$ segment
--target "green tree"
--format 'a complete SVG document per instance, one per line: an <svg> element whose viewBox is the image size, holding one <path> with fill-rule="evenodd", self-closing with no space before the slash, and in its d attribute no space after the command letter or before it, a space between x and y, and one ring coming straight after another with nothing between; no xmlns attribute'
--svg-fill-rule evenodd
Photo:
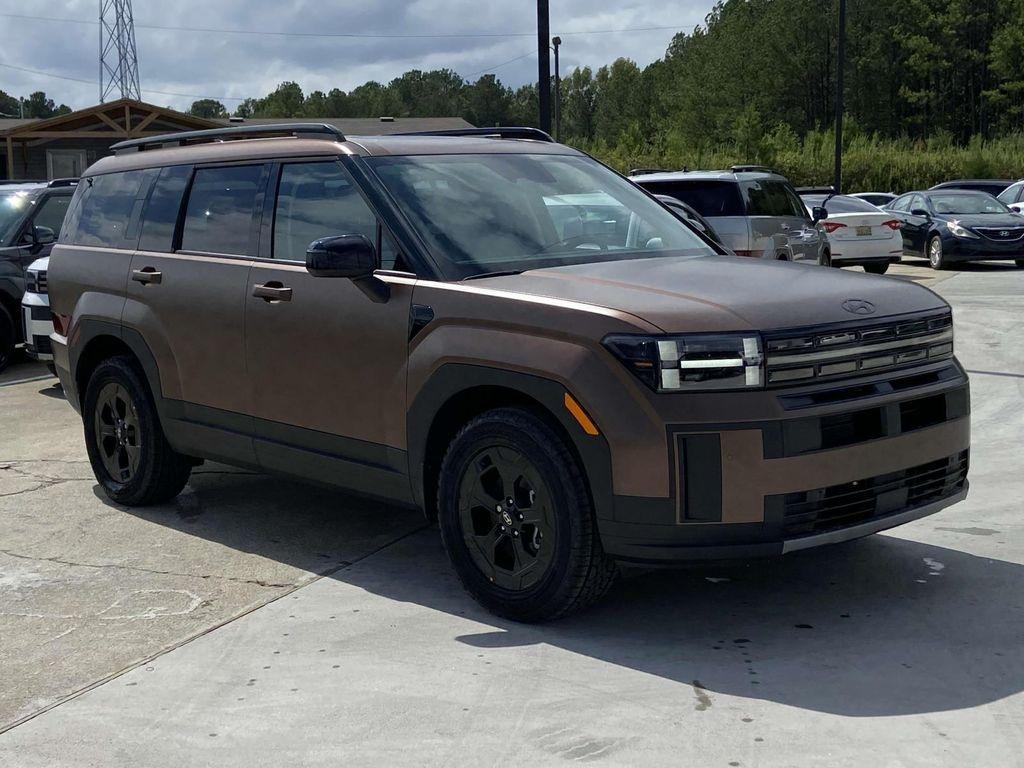
<svg viewBox="0 0 1024 768"><path fill-rule="evenodd" d="M228 117L228 111L221 102L214 99L202 99L194 101L188 110L188 114L202 118L212 119Z"/></svg>

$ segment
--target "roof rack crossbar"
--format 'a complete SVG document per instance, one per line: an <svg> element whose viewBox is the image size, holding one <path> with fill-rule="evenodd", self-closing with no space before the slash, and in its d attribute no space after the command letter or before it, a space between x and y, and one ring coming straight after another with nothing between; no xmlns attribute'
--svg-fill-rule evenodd
<svg viewBox="0 0 1024 768"><path fill-rule="evenodd" d="M527 127L475 127L471 128L400 133L394 135L409 136L419 136L478 137L508 139L531 140L556 143L550 134L537 128Z"/></svg>
<svg viewBox="0 0 1024 768"><path fill-rule="evenodd" d="M47 186L50 188L56 188L76 186L79 182L78 177L68 177L66 178L61 178L50 180Z"/></svg>
<svg viewBox="0 0 1024 768"><path fill-rule="evenodd" d="M775 173L774 169L767 166L755 164L737 164L730 167L730 171L735 173L742 172L760 172Z"/></svg>
<svg viewBox="0 0 1024 768"><path fill-rule="evenodd" d="M292 123L290 124L234 125L229 127L165 134L149 137L118 142L110 148L116 154L197 143L254 138L264 136L292 136L298 138L327 138L333 141L345 141L346 137L338 128L325 123Z"/></svg>

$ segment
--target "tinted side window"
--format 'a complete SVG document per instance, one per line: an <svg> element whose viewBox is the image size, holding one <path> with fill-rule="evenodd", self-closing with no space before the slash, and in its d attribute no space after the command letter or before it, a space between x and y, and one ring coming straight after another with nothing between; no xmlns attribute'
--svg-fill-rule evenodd
<svg viewBox="0 0 1024 768"><path fill-rule="evenodd" d="M998 199L1004 203L1009 204L1017 202L1021 199L1022 193L1024 193L1024 182L1019 182L1012 185L998 195Z"/></svg>
<svg viewBox="0 0 1024 768"><path fill-rule="evenodd" d="M909 210L910 201L912 196L908 195L904 195L893 200L887 207L892 210L901 211L905 212Z"/></svg>
<svg viewBox="0 0 1024 768"><path fill-rule="evenodd" d="M281 260L304 261L308 245L319 238L347 234L363 234L378 248L383 268L390 269L395 265L395 252L388 239L379 243L377 219L344 170L335 162L285 164L281 170L274 220L273 239L273 257Z"/></svg>
<svg viewBox="0 0 1024 768"><path fill-rule="evenodd" d="M40 227L46 227L52 230L56 236L59 236L72 195L63 194L61 195L50 195L41 202L33 220L33 226Z"/></svg>
<svg viewBox="0 0 1024 768"><path fill-rule="evenodd" d="M706 181L695 180L691 181L669 181L647 182L640 184L643 188L655 194L664 194L675 198L687 204L704 217L725 216L741 216L745 215L737 184L726 181Z"/></svg>
<svg viewBox="0 0 1024 768"><path fill-rule="evenodd" d="M182 197L192 170L191 166L174 166L161 169L153 186L146 204L138 249L161 252L171 252L173 248L173 239L182 201Z"/></svg>
<svg viewBox="0 0 1024 768"><path fill-rule="evenodd" d="M140 170L96 176L82 182L90 187L83 196L77 214L76 229L73 242L79 245L107 247L134 247L134 244L125 242L135 203L141 190L145 172Z"/></svg>
<svg viewBox="0 0 1024 768"><path fill-rule="evenodd" d="M746 200L748 216L772 216L777 217L806 216L801 205L799 211L791 198L792 194L785 183L772 180L758 180L760 181L743 182L742 186Z"/></svg>
<svg viewBox="0 0 1024 768"><path fill-rule="evenodd" d="M217 168L201 168L195 172L186 212L181 243L181 250L240 255L249 254L254 210L264 165L246 165Z"/></svg>

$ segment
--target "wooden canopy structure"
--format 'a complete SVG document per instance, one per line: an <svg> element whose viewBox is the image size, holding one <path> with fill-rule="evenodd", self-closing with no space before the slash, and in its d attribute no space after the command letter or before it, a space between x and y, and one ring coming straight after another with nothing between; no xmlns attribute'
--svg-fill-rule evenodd
<svg viewBox="0 0 1024 768"><path fill-rule="evenodd" d="M120 99L44 120L32 121L8 121L13 124L6 128L0 121L0 139L6 152L7 178L53 178L55 152L65 154L61 157L75 161L60 167L78 166L78 157L84 166L107 154L111 145L127 138L136 138L174 132L219 127L222 122L195 117L170 109L130 99Z"/></svg>

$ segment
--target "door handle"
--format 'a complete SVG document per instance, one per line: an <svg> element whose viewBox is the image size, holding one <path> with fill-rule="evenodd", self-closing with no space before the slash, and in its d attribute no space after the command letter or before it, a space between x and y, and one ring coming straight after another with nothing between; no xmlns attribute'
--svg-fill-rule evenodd
<svg viewBox="0 0 1024 768"><path fill-rule="evenodd" d="M791 229L791 225L786 223L782 223L781 225L780 223L780 228L785 231L787 231Z"/></svg>
<svg viewBox="0 0 1024 768"><path fill-rule="evenodd" d="M145 267L138 270L133 270L131 276L131 280L144 284L158 284L162 282L162 272L158 271L152 267Z"/></svg>
<svg viewBox="0 0 1024 768"><path fill-rule="evenodd" d="M284 286L275 280L264 284L258 284L253 287L252 296L263 299L269 303L276 302L291 301L292 295L292 288Z"/></svg>

